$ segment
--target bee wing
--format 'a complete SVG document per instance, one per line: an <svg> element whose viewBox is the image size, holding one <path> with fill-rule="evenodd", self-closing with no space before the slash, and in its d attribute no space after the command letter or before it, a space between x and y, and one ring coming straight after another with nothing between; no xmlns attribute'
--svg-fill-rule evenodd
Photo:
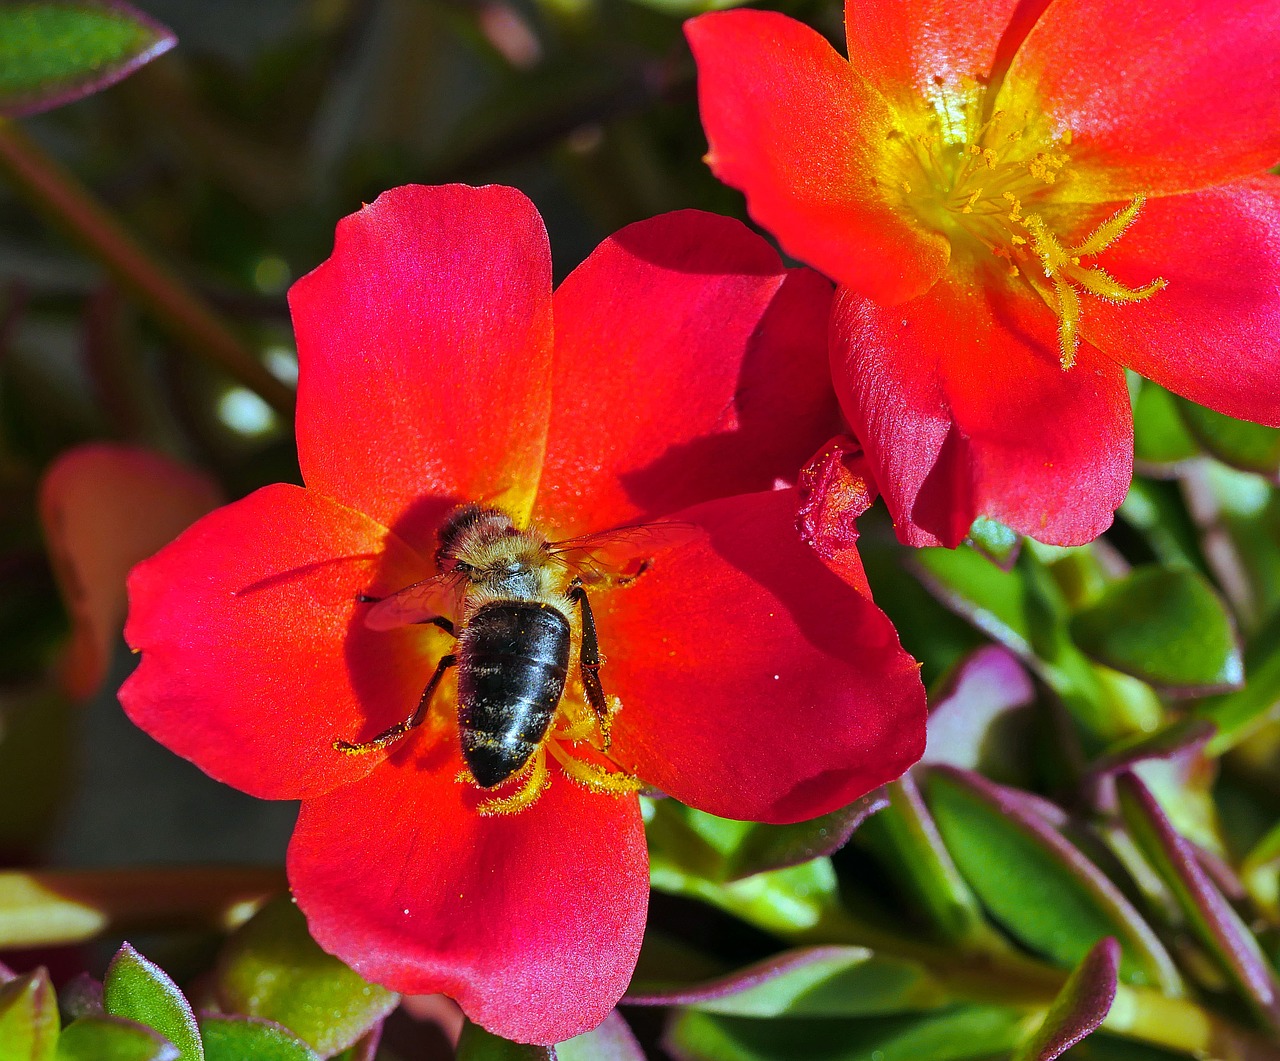
<svg viewBox="0 0 1280 1061"><path fill-rule="evenodd" d="M399 628L442 616L450 619L456 614L460 585L458 577L447 571L415 583L375 603L365 616L364 622L368 628L381 631Z"/></svg>
<svg viewBox="0 0 1280 1061"><path fill-rule="evenodd" d="M703 532L696 524L676 521L667 521L621 527L597 533L549 543L549 552L564 563L577 570L584 581L626 583L639 576L660 556L687 543Z"/></svg>

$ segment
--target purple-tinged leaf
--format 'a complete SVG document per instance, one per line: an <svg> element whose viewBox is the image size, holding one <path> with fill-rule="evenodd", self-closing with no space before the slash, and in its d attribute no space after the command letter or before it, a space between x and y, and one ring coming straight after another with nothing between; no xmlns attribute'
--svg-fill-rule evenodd
<svg viewBox="0 0 1280 1061"><path fill-rule="evenodd" d="M939 934L948 940L980 949L997 949L999 937L988 924L980 903L957 869L910 773L887 787L891 803L863 833L862 841L870 846L911 899L926 912Z"/></svg>
<svg viewBox="0 0 1280 1061"><path fill-rule="evenodd" d="M119 0L10 0L0 6L0 117L13 117L50 109L106 88L173 47L177 40L170 30Z"/></svg>
<svg viewBox="0 0 1280 1061"><path fill-rule="evenodd" d="M1086 655L1110 668L1135 677L1171 695L1201 695L1241 688L1245 679L1239 638L1227 609L1207 580L1193 571L1152 566L1135 570L1126 579L1110 584L1097 599L1071 617L1070 630L1073 640Z"/></svg>
<svg viewBox="0 0 1280 1061"><path fill-rule="evenodd" d="M1201 719L1183 718L1153 734L1141 736L1124 741L1093 762L1080 785L1090 803L1100 811L1111 813L1115 808L1114 777L1152 759L1179 759L1203 750L1214 734L1215 728L1212 723Z"/></svg>
<svg viewBox="0 0 1280 1061"><path fill-rule="evenodd" d="M677 1013L662 1041L663 1048L677 1061L839 1061L969 1061L1006 1055L1015 1046L1023 1031L1025 1012L1017 1008L985 1005L960 1005L933 1012L867 1019L795 1020L760 1020L687 1010Z"/></svg>
<svg viewBox="0 0 1280 1061"><path fill-rule="evenodd" d="M888 798L882 788L862 797L845 807L816 818L788 825L758 824L745 833L737 847L729 855L724 873L724 880L734 881L760 873L797 865L831 854L845 845L853 834L868 818L888 806Z"/></svg>
<svg viewBox="0 0 1280 1061"><path fill-rule="evenodd" d="M618 1011L614 1009L601 1025L592 1031L581 1034L556 1046L557 1061L646 1061L645 1054L627 1022Z"/></svg>
<svg viewBox="0 0 1280 1061"><path fill-rule="evenodd" d="M922 763L941 763L971 770L993 764L1001 775L1017 772L1017 750L1003 748L999 731L1026 714L1026 709L1035 701L1035 687L1030 676L1012 652L999 645L986 645L965 657L946 677L934 697L928 720L927 742Z"/></svg>
<svg viewBox="0 0 1280 1061"><path fill-rule="evenodd" d="M1040 813L1041 805L1053 806L1021 792L996 785L975 774L948 767L932 767L926 775L926 799L955 864L995 919L1021 943L1066 965L1077 965L1099 939L1114 935L1122 944L1121 977L1129 983L1154 985L1173 997L1182 994L1182 982L1174 963L1156 935L1111 880Z"/></svg>
<svg viewBox="0 0 1280 1061"><path fill-rule="evenodd" d="M1262 1020L1273 1030L1280 1030L1280 983L1253 936L1203 871L1191 845L1175 830L1146 786L1132 773L1124 773L1116 779L1120 810L1131 835L1174 893L1194 932L1214 954Z"/></svg>
<svg viewBox="0 0 1280 1061"><path fill-rule="evenodd" d="M635 984L623 1000L625 1004L675 1006L728 1015L758 1018L793 1017L851 1017L922 1011L937 1008L952 1000L945 990L922 966L908 960L880 955L861 947L829 946L792 950L718 978L691 985Z"/></svg>
<svg viewBox="0 0 1280 1061"><path fill-rule="evenodd" d="M145 958L126 942L109 964L103 986L103 1005L107 1015L133 1020L156 1030L178 1048L180 1061L205 1061L200 1034L191 1006L182 992L168 975L154 963Z"/></svg>
<svg viewBox="0 0 1280 1061"><path fill-rule="evenodd" d="M552 1046L539 1046L515 1043L501 1038L468 1020L464 1024L461 1036L457 1044L456 1061L558 1061L557 1050Z"/></svg>
<svg viewBox="0 0 1280 1061"><path fill-rule="evenodd" d="M1076 968L1054 1001L1039 1027L1015 1052L1011 1061L1053 1061L1098 1028L1109 1012L1117 991L1120 956L1120 946L1114 938L1107 937L1096 944Z"/></svg>
<svg viewBox="0 0 1280 1061"><path fill-rule="evenodd" d="M1216 853L1188 839L1189 843L1200 866L1217 889L1231 902L1243 901L1248 898L1248 892L1241 877L1235 871L1227 861Z"/></svg>
<svg viewBox="0 0 1280 1061"><path fill-rule="evenodd" d="M1137 764L1152 759L1168 759L1181 757L1204 748L1213 736L1216 728L1212 723L1201 719L1183 718L1157 732L1122 742L1093 763L1089 771L1090 777L1113 776L1131 769Z"/></svg>
<svg viewBox="0 0 1280 1061"><path fill-rule="evenodd" d="M46 970L42 968L24 976L13 978L0 987L0 1058L18 1061L51 1061L55 1056L60 1029L60 1022L56 997Z"/></svg>
<svg viewBox="0 0 1280 1061"><path fill-rule="evenodd" d="M139 1023L115 1017L91 1016L75 1020L64 1029L58 1043L57 1061L179 1061L179 1051L175 1046L153 1029Z"/></svg>
<svg viewBox="0 0 1280 1061"><path fill-rule="evenodd" d="M80 973L66 983L59 994L63 1010L74 1019L85 1017L99 1017L105 1015L103 1000L104 992L102 983L86 973Z"/></svg>
<svg viewBox="0 0 1280 1061"><path fill-rule="evenodd" d="M15 978L16 974L7 966L2 962L0 962L0 986Z"/></svg>
<svg viewBox="0 0 1280 1061"><path fill-rule="evenodd" d="M320 1061L319 1055L285 1028L273 1022L254 1017L227 1016L219 1014L201 1014L199 1025L207 1061L310 1061Z"/></svg>

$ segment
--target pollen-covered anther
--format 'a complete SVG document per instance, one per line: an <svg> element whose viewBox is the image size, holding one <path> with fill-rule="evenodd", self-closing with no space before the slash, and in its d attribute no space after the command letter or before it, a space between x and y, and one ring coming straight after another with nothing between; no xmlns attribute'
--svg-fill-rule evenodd
<svg viewBox="0 0 1280 1061"><path fill-rule="evenodd" d="M614 771L575 757L561 747L558 741L552 740L548 745L549 750L559 763L566 777L594 792L618 796L639 792L643 787L643 783L632 775L620 770Z"/></svg>
<svg viewBox="0 0 1280 1061"><path fill-rule="evenodd" d="M509 796L488 798L479 803L475 809L477 814L484 817L515 814L526 809L534 804L550 784L550 775L547 767L545 748L540 748L534 752L526 766L512 778L511 782L521 782L520 787ZM457 777L458 782L475 784L475 780L470 771L463 769Z"/></svg>
<svg viewBox="0 0 1280 1061"><path fill-rule="evenodd" d="M1087 267L1081 264L1081 258L1096 256L1117 241L1137 217L1145 201L1145 196L1139 196L1098 226L1079 244L1066 249L1039 215L1030 215L1025 220L1033 248L1043 267L1045 277L1054 283L1059 321L1060 359L1064 370L1073 367L1078 347L1082 312L1078 288L1108 301L1119 303L1143 301L1165 287L1166 280L1157 278L1140 288L1131 288L1122 284L1099 266Z"/></svg>

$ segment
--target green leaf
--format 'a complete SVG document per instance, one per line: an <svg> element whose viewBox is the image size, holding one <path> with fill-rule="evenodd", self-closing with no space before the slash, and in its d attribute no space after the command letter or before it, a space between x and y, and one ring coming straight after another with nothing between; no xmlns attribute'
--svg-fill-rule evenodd
<svg viewBox="0 0 1280 1061"><path fill-rule="evenodd" d="M1122 945L1121 977L1129 983L1156 985L1169 994L1181 993L1181 978L1159 939L1109 879L1028 805L1020 793L988 783L976 775L945 768L929 770L925 790L928 804L953 860L993 917L1021 943L1069 968L1079 964L1098 940L1114 935Z"/></svg>
<svg viewBox="0 0 1280 1061"><path fill-rule="evenodd" d="M179 1053L176 1047L154 1030L134 1022L114 1017L85 1017L71 1023L63 1032L58 1042L56 1061L178 1061Z"/></svg>
<svg viewBox="0 0 1280 1061"><path fill-rule="evenodd" d="M53 1061L60 1028L56 997L45 969L10 980L0 987L0 1059L7 1061Z"/></svg>
<svg viewBox="0 0 1280 1061"><path fill-rule="evenodd" d="M456 1061L557 1061L555 1048L515 1043L503 1039L468 1020L464 1024L461 1036L457 1045Z"/></svg>
<svg viewBox="0 0 1280 1061"><path fill-rule="evenodd" d="M1217 733L1210 739L1207 750L1210 755L1221 755L1280 715L1280 612L1268 625L1253 638L1245 654L1246 685L1241 690L1206 698L1195 706L1195 715L1212 722L1217 726Z"/></svg>
<svg viewBox="0 0 1280 1061"><path fill-rule="evenodd" d="M1010 570L1017 559L1022 539L1018 533L1005 525L985 517L980 517L971 524L969 539L974 547L1003 570Z"/></svg>
<svg viewBox="0 0 1280 1061"><path fill-rule="evenodd" d="M1238 420L1180 398L1178 402L1178 409L1188 429L1207 451L1224 463L1241 470L1273 477L1280 471L1280 429Z"/></svg>
<svg viewBox="0 0 1280 1061"><path fill-rule="evenodd" d="M984 947L994 947L994 936L977 899L955 866L921 797L911 774L907 775L887 787L891 805L866 825L861 841L870 845L914 901L912 905L926 915L939 935L949 941Z"/></svg>
<svg viewBox="0 0 1280 1061"><path fill-rule="evenodd" d="M1188 431L1179 411L1177 398L1168 391L1149 381L1143 381L1134 405L1135 449L1135 462L1156 467L1150 470L1166 468L1200 455L1200 446Z"/></svg>
<svg viewBox="0 0 1280 1061"><path fill-rule="evenodd" d="M199 1022L207 1061L320 1061L319 1056L307 1045L281 1026L256 1018L207 1015Z"/></svg>
<svg viewBox="0 0 1280 1061"><path fill-rule="evenodd" d="M999 1055L1013 1048L1026 1016L1019 1010L993 1006L965 1005L932 1014L844 1020L808 1020L792 1019L760 1020L686 1011L676 1017L665 1038L671 1052L688 1061L932 1061L962 1061Z"/></svg>
<svg viewBox="0 0 1280 1061"><path fill-rule="evenodd" d="M103 1003L106 1014L138 1022L154 1029L177 1047L180 1061L204 1061L205 1057L192 1008L183 993L166 973L125 943L109 965L103 984Z"/></svg>
<svg viewBox="0 0 1280 1061"><path fill-rule="evenodd" d="M1089 662L1066 634L1067 603L1045 568L1030 549L1023 549L1016 567L1005 572L973 549L963 547L953 550L930 548L916 550L908 562L924 584L941 602L1024 660L1059 696L1075 717L1088 729L1105 737L1116 737L1132 730L1133 726L1113 712Z"/></svg>
<svg viewBox="0 0 1280 1061"><path fill-rule="evenodd" d="M1108 937L1093 947L1068 979L1049 1009L1039 1027L1016 1051L1011 1061L1053 1061L1096 1029L1106 1017L1115 999L1118 983L1119 946L1113 938Z"/></svg>
<svg viewBox="0 0 1280 1061"><path fill-rule="evenodd" d="M1280 823L1276 823L1256 844L1243 861L1240 871L1241 879L1254 902L1274 920L1280 922Z"/></svg>
<svg viewBox="0 0 1280 1061"><path fill-rule="evenodd" d="M599 1027L556 1045L556 1061L646 1061L645 1055L626 1021L615 1009Z"/></svg>
<svg viewBox="0 0 1280 1061"><path fill-rule="evenodd" d="M1082 650L1096 661L1172 693L1216 692L1241 686L1244 678L1243 662L1235 630L1224 606L1208 582L1196 572L1153 567L1134 570L1129 576L1107 587L1099 599L1073 616L1070 627L1073 639Z"/></svg>
<svg viewBox="0 0 1280 1061"><path fill-rule="evenodd" d="M0 116L12 116L40 111L63 104L108 87L177 44L172 32L124 3L103 0L20 0L0 5Z"/></svg>
<svg viewBox="0 0 1280 1061"><path fill-rule="evenodd" d="M269 903L231 936L219 960L216 975L216 989L224 1010L266 1019L286 1027L325 1057L350 1047L398 1004L398 995L378 985L370 984L339 960L323 951L310 937L304 916L288 896L282 896Z"/></svg>
<svg viewBox="0 0 1280 1061"><path fill-rule="evenodd" d="M851 946L831 946L794 949L713 980L674 986L634 983L624 1000L629 1004L678 1006L699 1011L754 1018L875 1016L940 1008L953 1000L947 991L918 963Z"/></svg>

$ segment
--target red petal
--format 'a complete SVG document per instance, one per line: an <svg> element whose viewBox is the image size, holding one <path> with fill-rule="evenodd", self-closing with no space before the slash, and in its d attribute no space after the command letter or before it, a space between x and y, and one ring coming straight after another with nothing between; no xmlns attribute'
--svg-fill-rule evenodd
<svg viewBox="0 0 1280 1061"><path fill-rule="evenodd" d="M474 790L453 780L462 762L450 738L447 744L420 741L385 763L366 779L303 805L288 857L289 879L316 941L368 978L410 995L441 991L454 997L473 1020L507 1039L552 1044L599 1025L625 989L636 961L643 932L648 889L647 856L637 799L594 794L555 774L549 787L531 808L511 816L481 817L474 813Z"/></svg>
<svg viewBox="0 0 1280 1061"><path fill-rule="evenodd" d="M450 186L396 188L338 225L333 256L293 286L290 295L300 359L297 435L300 465L308 486L376 519L416 546L431 548L443 509L460 500L500 501L512 513L528 513L536 486L547 422L552 335L550 255L545 230L531 202L514 188Z"/></svg>
<svg viewBox="0 0 1280 1061"><path fill-rule="evenodd" d="M914 107L920 98L935 95L940 85L959 87L964 80L974 82L984 79L992 67L1002 38L1019 6L1027 6L1019 0L994 0L966 6L961 14L950 0L849 0L845 6L845 22L850 62L855 70L890 99L909 95Z"/></svg>
<svg viewBox="0 0 1280 1061"><path fill-rule="evenodd" d="M555 296L556 340L553 411L536 517L561 537L666 513L712 497L769 488L776 478L794 478L802 462L833 431L839 417L825 352L832 291L828 282L809 270L786 270L769 244L735 220L696 211L681 211L631 225L604 242L559 288Z"/></svg>
<svg viewBox="0 0 1280 1061"><path fill-rule="evenodd" d="M1117 200L1142 192L1153 194L1194 190L1258 173L1280 161L1280 8L1269 0L1053 0L1015 57L998 105L1016 106L1025 87L1037 92L1045 110L1073 132L1072 158L1088 161L1099 172L1099 195Z"/></svg>
<svg viewBox="0 0 1280 1061"><path fill-rule="evenodd" d="M797 21L773 12L739 10L700 16L686 23L686 33L698 65L701 117L710 145L708 160L717 177L746 193L752 218L775 234L788 252L872 298L892 304L925 292L944 271L950 251L946 237L914 226L906 215L887 206L873 181L879 169L877 153L894 120L887 104L819 34Z"/></svg>
<svg viewBox="0 0 1280 1061"><path fill-rule="evenodd" d="M864 595L832 574L800 540L795 526L798 497L794 489L717 500L680 514L709 531L626 588L593 597L606 664L601 674L607 693L619 695L623 706L614 726L614 756L639 776L686 803L722 816L776 822L798 821L836 809L903 773L922 753L925 737L925 701L916 663L902 650L889 619Z"/></svg>
<svg viewBox="0 0 1280 1061"><path fill-rule="evenodd" d="M432 669L423 627L378 633L364 628L358 594L385 594L422 577L429 569L376 523L313 492L277 484L208 515L153 558L136 567L129 580L130 612L125 638L143 660L119 693L127 714L143 730L217 779L262 798L304 798L369 773L379 755L348 756L333 749L335 739L365 739L410 714Z"/></svg>
<svg viewBox="0 0 1280 1061"><path fill-rule="evenodd" d="M1054 315L1032 297L996 300L979 282L956 277L909 304L886 310L851 292L838 292L833 318L833 369L846 416L863 444L903 542L914 545L958 545L977 516L987 516L1046 543L1072 545L1090 541L1107 528L1130 483L1133 450L1131 413L1122 369L1090 346L1082 343L1073 369L1062 371Z"/></svg>
<svg viewBox="0 0 1280 1061"><path fill-rule="evenodd" d="M1102 263L1122 282L1140 287L1159 275L1169 285L1142 303L1119 305L1091 299L1086 305L1083 327L1092 341L1118 361L1186 397L1235 417L1280 427L1280 178L1264 176L1206 192L1151 200L1125 235L1104 253Z"/></svg>
<svg viewBox="0 0 1280 1061"><path fill-rule="evenodd" d="M78 447L62 455L47 471L40 485L40 517L57 580L72 622L72 638L64 664L63 678L71 696L87 699L103 682L126 613L126 577L131 567L156 551L221 502L219 488L209 477L149 451L121 445L95 444Z"/></svg>

